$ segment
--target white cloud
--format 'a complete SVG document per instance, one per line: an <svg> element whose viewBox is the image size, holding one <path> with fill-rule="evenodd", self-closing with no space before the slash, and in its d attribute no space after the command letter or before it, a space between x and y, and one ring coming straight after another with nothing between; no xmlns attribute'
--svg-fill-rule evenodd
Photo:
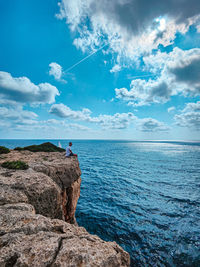
<svg viewBox="0 0 200 267"><path fill-rule="evenodd" d="M121 70L121 66L117 64L115 65L114 65L110 71L112 73L119 72Z"/></svg>
<svg viewBox="0 0 200 267"><path fill-rule="evenodd" d="M37 117L38 119L38 115L35 113L31 111L25 110L23 110L22 106L18 105L11 106L11 105L7 107L6 105L1 105L0 108L0 125L3 127L4 124L8 131L9 128L16 129L20 128L24 126L28 128L32 129L32 126L38 124Z"/></svg>
<svg viewBox="0 0 200 267"><path fill-rule="evenodd" d="M58 64L54 62L53 62L49 64L50 69L49 71L49 75L55 76L53 77L58 80L61 78L62 74L62 67Z"/></svg>
<svg viewBox="0 0 200 267"><path fill-rule="evenodd" d="M90 131L91 129L90 128L83 125L72 123L70 124L66 124L67 130L75 130L86 131Z"/></svg>
<svg viewBox="0 0 200 267"><path fill-rule="evenodd" d="M60 13L56 16L61 19L65 19L72 32L78 33L78 37L74 40L74 44L84 52L88 49L92 50L103 45L104 43L108 43L110 51L117 54L117 61L119 65L122 57L133 60L137 60L140 56L157 48L159 44L168 45L173 43L177 32L186 33L190 25L197 23L199 19L199 10L200 4L199 0L182 0L181 2L176 0L168 0L164 1L156 0L151 1L141 0L103 0L99 1L93 0L62 0L60 4Z"/></svg>
<svg viewBox="0 0 200 267"><path fill-rule="evenodd" d="M167 110L169 114L170 113L174 111L175 111L176 108L173 106L171 108L170 106Z"/></svg>
<svg viewBox="0 0 200 267"><path fill-rule="evenodd" d="M1 71L0 74L0 95L5 101L9 100L22 103L38 104L42 104L46 103L50 104L54 102L55 102L55 97L60 94L59 93L56 87L48 83L41 83L37 85L36 85L30 81L27 77L22 77L16 78L12 77L10 73L5 72Z"/></svg>
<svg viewBox="0 0 200 267"><path fill-rule="evenodd" d="M186 127L197 131L200 130L200 101L199 101L195 103L187 103L185 108L180 112L181 113L174 116L174 117L176 124L177 125L181 127Z"/></svg>
<svg viewBox="0 0 200 267"><path fill-rule="evenodd" d="M49 120L41 122L44 124L48 126L51 126L58 127L62 126L63 129L65 129L65 131L70 131L77 130L84 131L88 131L92 130L90 128L83 125L82 125L75 123L69 123L68 121L64 120L49 119Z"/></svg>
<svg viewBox="0 0 200 267"><path fill-rule="evenodd" d="M51 106L49 113L50 111L50 113L62 118L69 118L75 120L85 120L85 121L89 119L90 117L91 111L88 109L83 109L80 111L74 111L69 108L69 107L63 104L53 104L55 105Z"/></svg>
<svg viewBox="0 0 200 267"><path fill-rule="evenodd" d="M93 117L88 121L93 122L99 124L101 127L111 129L123 129L127 128L130 124L132 122L136 120L136 118L134 114L130 112L128 113L117 113L113 115L100 115L97 117Z"/></svg>
<svg viewBox="0 0 200 267"><path fill-rule="evenodd" d="M181 95L194 97L200 95L200 74L199 70L200 62L200 49L197 48L184 51L176 47L172 52L168 54L164 53L159 53L154 57L155 61L154 67L152 62L153 58L152 54L149 59L148 57L144 58L146 64L146 68L149 68L151 70L160 71L160 76L156 79L148 79L150 80L138 79L132 80L130 87L130 91L126 88L115 89L116 95L117 98L122 99L126 101L131 101L131 105L139 106L144 105L148 105L151 103L164 103L170 100L171 96L182 94Z"/></svg>
<svg viewBox="0 0 200 267"><path fill-rule="evenodd" d="M91 131L91 129L83 125L82 125L75 123L70 123L65 120L57 120L53 119L45 120L38 120L38 115L35 113L30 111L24 110L23 110L21 106L18 106L17 109L2 107L0 107L0 127L2 127L2 131L6 126L6 129L17 131L33 132L38 130L39 132L43 131L48 132L56 132L61 130L61 128L63 132L73 132L71 133L78 131Z"/></svg>
<svg viewBox="0 0 200 267"><path fill-rule="evenodd" d="M30 111L24 110L19 106L20 107L14 108L0 107L0 116L1 120L8 120L6 119L13 120L17 120L19 121L25 119L34 119L38 117L39 116L35 113Z"/></svg>
<svg viewBox="0 0 200 267"><path fill-rule="evenodd" d="M174 54L174 59L168 62L167 69L169 77L171 75L174 80L173 83L175 85L180 86L180 89L184 95L187 95L196 96L200 94L200 73L199 69L200 63L200 49L197 49L199 48L184 51L176 48Z"/></svg>
<svg viewBox="0 0 200 267"><path fill-rule="evenodd" d="M151 118L140 119L130 112L126 113L116 113L113 115L100 114L99 116L92 116L92 112L88 109L84 108L80 111L75 111L71 109L63 104L53 104L49 112L63 119L61 120L52 119L44 120L39 120L37 114L31 111L25 110L21 106L9 107L4 106L0 107L0 126L9 128L15 131L27 131L31 132L39 130L40 131L51 132L60 131L62 128L64 132L71 132L71 133L79 131L92 131L89 127L79 124L70 121L80 121L93 124L99 125L103 129L120 130L128 128L131 125L135 125L139 130L148 132L163 131L167 131L168 127L163 123Z"/></svg>
<svg viewBox="0 0 200 267"><path fill-rule="evenodd" d="M144 132L166 132L170 130L170 128L163 123L151 118L143 118L145 119L140 119L138 123L139 127L140 130Z"/></svg>
<svg viewBox="0 0 200 267"><path fill-rule="evenodd" d="M10 126L10 123L7 121L1 121L0 119L0 123L1 131L5 131L6 130L7 131Z"/></svg>
<svg viewBox="0 0 200 267"><path fill-rule="evenodd" d="M63 104L56 104L51 107L50 112L50 113L62 118L67 118L71 120L77 120L92 123L94 123L100 126L104 129L111 129L116 130L125 129L132 124L134 124L138 126L139 130L149 132L164 131L168 131L170 128L163 123L151 118L148 118L140 119L130 112L126 113L117 113L113 115L110 115L102 114L98 116L91 116L91 111L87 109L84 109L80 111L74 111L72 110L68 107Z"/></svg>
<svg viewBox="0 0 200 267"><path fill-rule="evenodd" d="M200 112L200 101L195 102L197 103L187 103L185 108L184 108L182 112L189 112L187 111L196 112Z"/></svg>
<svg viewBox="0 0 200 267"><path fill-rule="evenodd" d="M63 78L62 80L63 73L62 66L58 65L60 64L53 62L49 64L50 69L49 71L49 75L51 75L58 81L60 81L66 83L66 82Z"/></svg>
<svg viewBox="0 0 200 267"><path fill-rule="evenodd" d="M122 99L126 101L131 101L131 105L137 106L148 105L151 103L163 103L167 102L172 94L171 90L168 86L164 79L151 80L147 81L139 79L137 79L132 81L130 85L131 89L129 91L125 88L115 89L116 94L116 98Z"/></svg>
<svg viewBox="0 0 200 267"><path fill-rule="evenodd" d="M122 129L127 128L131 121L134 121L136 118L133 113L117 113L113 115L99 115L98 117L92 116L91 115L91 111L88 109L83 109L80 111L74 111L72 110L67 106L63 104L54 104L49 111L50 113L62 118L67 118L72 120L76 120L88 122L97 124L104 128L117 129Z"/></svg>

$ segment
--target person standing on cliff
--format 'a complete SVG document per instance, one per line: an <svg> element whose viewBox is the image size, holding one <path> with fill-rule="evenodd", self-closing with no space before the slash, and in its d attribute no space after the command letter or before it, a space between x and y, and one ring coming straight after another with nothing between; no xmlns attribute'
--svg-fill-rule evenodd
<svg viewBox="0 0 200 267"><path fill-rule="evenodd" d="M69 145L66 149L66 157L70 157L73 156L77 157L77 154L74 154L71 149L72 143L73 142L69 142Z"/></svg>

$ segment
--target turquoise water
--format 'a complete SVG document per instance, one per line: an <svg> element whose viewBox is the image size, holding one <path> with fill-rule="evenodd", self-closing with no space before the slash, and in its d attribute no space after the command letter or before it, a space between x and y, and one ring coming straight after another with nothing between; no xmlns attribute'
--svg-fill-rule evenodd
<svg viewBox="0 0 200 267"><path fill-rule="evenodd" d="M200 142L142 142L120 141L88 141L74 140L72 150L79 155L79 159L82 175L81 195L77 207L76 217L79 225L84 227L91 233L96 234L106 240L115 241L131 254L131 266L200 266ZM0 140L0 144L11 148L44 142L44 140ZM60 140L63 147L67 145L67 140ZM57 146L59 141L49 140Z"/></svg>

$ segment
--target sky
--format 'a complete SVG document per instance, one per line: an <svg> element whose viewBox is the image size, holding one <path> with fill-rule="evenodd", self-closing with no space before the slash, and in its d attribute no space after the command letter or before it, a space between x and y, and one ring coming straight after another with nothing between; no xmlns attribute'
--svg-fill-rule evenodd
<svg viewBox="0 0 200 267"><path fill-rule="evenodd" d="M200 140L200 7L200 0L103 0L99 1L95 0L0 0L0 139L119 139L142 140Z"/></svg>

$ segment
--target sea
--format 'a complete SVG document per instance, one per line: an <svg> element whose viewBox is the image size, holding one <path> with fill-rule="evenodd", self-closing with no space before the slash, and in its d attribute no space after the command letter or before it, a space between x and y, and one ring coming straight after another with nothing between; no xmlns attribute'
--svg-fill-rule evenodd
<svg viewBox="0 0 200 267"><path fill-rule="evenodd" d="M200 142L184 141L156 141L92 140L73 140L72 151L78 154L82 176L81 192L76 211L76 218L79 225L85 227L90 233L95 234L107 241L115 241L129 253L131 258L131 266L173 266L200 267ZM56 145L60 144L65 148L70 140L0 140L0 144L10 148L38 144L49 141Z"/></svg>

